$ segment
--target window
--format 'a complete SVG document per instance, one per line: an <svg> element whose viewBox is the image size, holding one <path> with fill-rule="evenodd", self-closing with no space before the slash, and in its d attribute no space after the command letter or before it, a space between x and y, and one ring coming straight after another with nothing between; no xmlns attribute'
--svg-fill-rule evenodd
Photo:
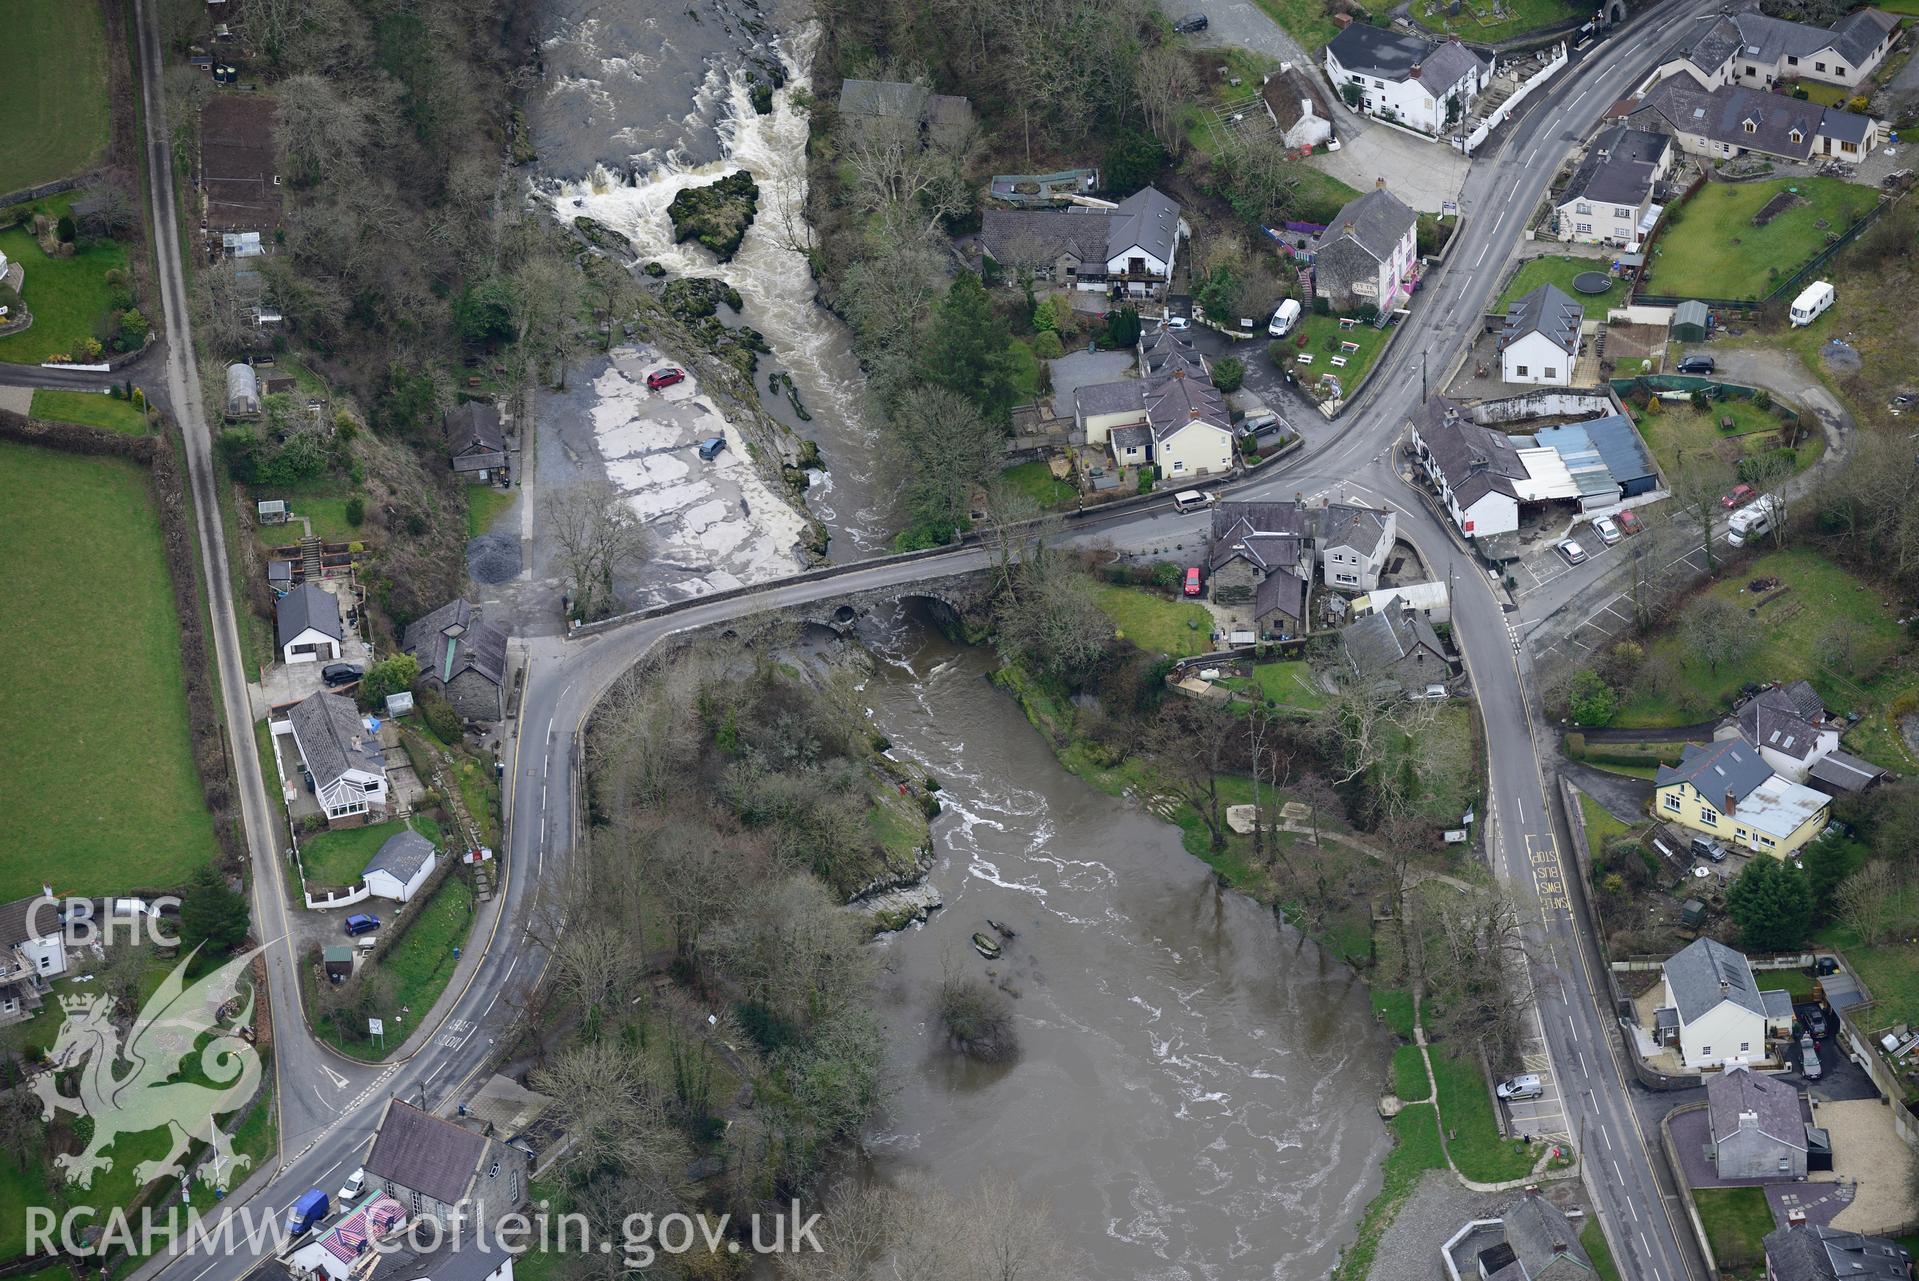
<svg viewBox="0 0 1919 1281"><path fill-rule="evenodd" d="M1742 1054L1748 1052L1750 1047L1749 1043L1743 1042L1740 1045L1740 1051Z"/></svg>
<svg viewBox="0 0 1919 1281"><path fill-rule="evenodd" d="M1793 143L1797 144L1803 141L1803 132L1796 127L1790 131L1790 138Z"/></svg>
<svg viewBox="0 0 1919 1281"><path fill-rule="evenodd" d="M511 1204L517 1205L520 1198L520 1174L517 1169L511 1173L509 1181L509 1200Z"/></svg>
<svg viewBox="0 0 1919 1281"><path fill-rule="evenodd" d="M496 1157L491 1164L488 1173L488 1178L497 1178L500 1171L500 1162Z"/></svg>
<svg viewBox="0 0 1919 1281"><path fill-rule="evenodd" d="M422 1202L422 1197L420 1192L416 1190L410 1193L410 1202L412 1210L417 1214L421 1210Z"/></svg>
<svg viewBox="0 0 1919 1281"><path fill-rule="evenodd" d="M1549 379L1555 378L1557 374L1556 368L1552 367L1546 367L1542 369L1542 377Z"/></svg>
<svg viewBox="0 0 1919 1281"><path fill-rule="evenodd" d="M1518 365L1516 368L1516 376L1521 377L1525 377L1529 375L1529 370L1527 365Z"/></svg>
<svg viewBox="0 0 1919 1281"><path fill-rule="evenodd" d="M1340 573L1335 575L1335 580L1340 583L1347 584L1355 583L1358 581L1355 575L1347 573Z"/></svg>
<svg viewBox="0 0 1919 1281"><path fill-rule="evenodd" d="M1629 207L1615 206L1613 210L1614 217L1619 218L1630 218L1632 215L1632 211Z"/></svg>
<svg viewBox="0 0 1919 1281"><path fill-rule="evenodd" d="M1677 812L1681 809L1681 803L1679 795L1675 792L1669 792L1664 799L1664 807L1669 810Z"/></svg>
<svg viewBox="0 0 1919 1281"><path fill-rule="evenodd" d="M1758 838L1761 846L1767 848L1772 848L1777 844L1773 839L1762 835Z"/></svg>
<svg viewBox="0 0 1919 1281"><path fill-rule="evenodd" d="M1590 223L1586 222L1580 222L1575 224L1575 229L1576 233L1590 233L1592 229Z"/></svg>
<svg viewBox="0 0 1919 1281"><path fill-rule="evenodd" d="M376 793L381 790L382 784L378 781L370 781L362 785L363 792L370 794Z"/></svg>
<svg viewBox="0 0 1919 1281"><path fill-rule="evenodd" d="M1797 66L1799 63L1799 59L1797 56L1789 55L1787 60L1789 66Z"/></svg>
<svg viewBox="0 0 1919 1281"><path fill-rule="evenodd" d="M1717 823L1717 816L1716 812L1709 808L1702 808L1700 815L1701 820L1704 825L1710 827L1716 827Z"/></svg>
<svg viewBox="0 0 1919 1281"><path fill-rule="evenodd" d="M1183 472L1185 466L1183 461L1175 460L1172 469L1175 473Z"/></svg>
<svg viewBox="0 0 1919 1281"><path fill-rule="evenodd" d="M1757 122L1751 119L1748 119L1743 122L1744 131L1748 134L1756 134Z"/></svg>
<svg viewBox="0 0 1919 1281"><path fill-rule="evenodd" d="M1738 826L1735 830L1735 837L1742 840L1747 839L1748 835L1747 829Z"/></svg>
<svg viewBox="0 0 1919 1281"><path fill-rule="evenodd" d="M1575 213L1583 215L1590 215L1592 212L1592 207L1589 203L1581 202L1576 205Z"/></svg>
<svg viewBox="0 0 1919 1281"><path fill-rule="evenodd" d="M1825 62L1815 62L1815 69L1820 72L1825 72L1827 69Z"/></svg>
<svg viewBox="0 0 1919 1281"><path fill-rule="evenodd" d="M1701 1046L1701 1056L1711 1056L1711 1049L1710 1045Z"/></svg>

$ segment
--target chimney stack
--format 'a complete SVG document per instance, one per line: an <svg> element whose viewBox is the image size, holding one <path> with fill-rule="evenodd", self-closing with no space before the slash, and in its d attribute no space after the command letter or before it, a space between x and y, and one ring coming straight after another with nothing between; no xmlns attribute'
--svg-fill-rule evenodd
<svg viewBox="0 0 1919 1281"><path fill-rule="evenodd" d="M1727 789L1724 794L1724 801L1723 812L1728 817L1735 815L1737 798L1733 790Z"/></svg>
<svg viewBox="0 0 1919 1281"><path fill-rule="evenodd" d="M1376 178L1376 190L1384 190L1387 186L1387 181L1383 175ZM1417 69L1415 66L1415 74Z"/></svg>

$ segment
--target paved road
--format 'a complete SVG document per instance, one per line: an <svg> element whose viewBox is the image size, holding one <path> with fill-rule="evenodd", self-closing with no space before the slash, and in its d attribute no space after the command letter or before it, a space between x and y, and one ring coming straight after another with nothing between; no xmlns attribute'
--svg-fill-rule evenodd
<svg viewBox="0 0 1919 1281"><path fill-rule="evenodd" d="M1395 504L1404 530L1438 572L1456 582L1455 629L1479 696L1489 742L1493 863L1529 916L1540 1021L1540 1052L1555 1074L1565 1120L1591 1161L1600 1212L1626 1277L1674 1281L1700 1271L1678 1236L1628 1101L1607 1013L1594 1004L1581 923L1572 919L1560 880L1562 839L1548 806L1526 693L1529 665L1486 578L1393 470L1392 451L1429 366L1433 386L1468 342L1513 242L1572 140L1706 4L1693 0L1636 19L1576 67L1472 170L1463 199L1467 222L1448 262L1423 291L1412 324L1357 402L1304 459L1243 489L1244 496L1274 498L1339 490ZM376 1069L340 1059L310 1039L299 1018L294 959L285 944L286 894L251 735L213 481L210 440L192 364L177 354L192 351L177 237L155 31L147 0L139 0L143 84L168 341L168 390L187 438L233 750L255 867L255 915L269 938L269 989L275 1005L284 1165L254 1202L282 1208L308 1187L332 1188L359 1159L385 1096L422 1097L433 1107L457 1092L483 1067L492 1042L509 1033L518 1002L545 971L545 950L523 927L533 916L532 886L564 875L579 781L574 734L601 691L665 636L738 616L984 566L983 553L967 549L935 560L871 564L831 578L788 580L580 641L535 638L509 783L510 815L505 888L478 967L427 1044L401 1062ZM1076 532L1131 548L1199 538L1205 519L1161 509L1090 522ZM155 1262L145 1272L227 1281L245 1274L258 1259L243 1250L220 1258Z"/></svg>

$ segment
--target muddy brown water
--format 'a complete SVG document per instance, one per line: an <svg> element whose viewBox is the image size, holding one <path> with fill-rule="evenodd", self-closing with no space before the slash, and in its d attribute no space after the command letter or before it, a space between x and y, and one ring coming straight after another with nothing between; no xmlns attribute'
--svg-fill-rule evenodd
<svg viewBox="0 0 1919 1281"><path fill-rule="evenodd" d="M896 755L923 765L940 784L945 811L933 828L940 859L930 875L947 902L928 924L880 941L888 971L883 1006L895 1096L866 1139L880 1178L921 1170L960 1192L984 1180L1012 1180L1043 1201L1093 1276L1151 1278L1324 1278L1377 1188L1388 1139L1375 1111L1389 1056L1359 977L1248 898L1219 889L1209 868L1183 850L1178 829L1067 774L1009 696L987 682L991 654L953 645L908 609L864 632L879 662L862 695ZM958 1060L929 1021L931 991L949 970L1004 977L1014 987L1022 1055L1009 1067ZM1017 931L997 963L980 958L968 941L991 917Z"/></svg>

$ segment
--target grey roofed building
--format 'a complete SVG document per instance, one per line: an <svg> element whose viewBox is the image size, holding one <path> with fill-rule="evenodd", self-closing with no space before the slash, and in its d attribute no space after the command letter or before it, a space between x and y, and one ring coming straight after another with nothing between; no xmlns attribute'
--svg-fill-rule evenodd
<svg viewBox="0 0 1919 1281"><path fill-rule="evenodd" d="M1689 744L1682 751L1681 762L1676 766L1660 765L1654 781L1656 789L1678 782L1688 783L1714 806L1723 806L1725 796L1730 793L1736 802L1742 800L1773 777L1773 772L1754 747L1740 738L1728 738L1703 747Z"/></svg>
<svg viewBox="0 0 1919 1281"><path fill-rule="evenodd" d="M988 256L1003 266L1016 269L1051 268L1061 256L1098 265L1102 274L1107 260L1106 248L1113 215L1108 211L1074 207L1066 210L988 209L982 214L981 245Z"/></svg>
<svg viewBox="0 0 1919 1281"><path fill-rule="evenodd" d="M322 691L310 696L292 708L288 714L305 763L321 790L353 769L384 776L384 760L377 741L367 733L356 708L348 698Z"/></svg>
<svg viewBox="0 0 1919 1281"><path fill-rule="evenodd" d="M1109 263L1136 246L1162 262L1173 262L1178 236L1180 205L1151 185L1119 202L1108 223L1105 252L1100 261Z"/></svg>
<svg viewBox="0 0 1919 1281"><path fill-rule="evenodd" d="M1667 960L1663 967L1665 981L1671 991L1674 1005L1684 1023L1691 1023L1724 1001L1729 1000L1762 1017L1766 1015L1765 1001L1758 989L1749 962L1744 955L1710 938L1699 938Z"/></svg>
<svg viewBox="0 0 1919 1281"><path fill-rule="evenodd" d="M1802 58L1829 49L1855 67L1867 61L1885 37L1888 20L1895 24L1897 19L1865 8L1845 15L1829 28L1774 17L1752 10L1723 16L1703 30L1685 38L1673 49L1707 72L1721 67L1735 54L1757 63L1777 64L1781 58Z"/></svg>
<svg viewBox="0 0 1919 1281"><path fill-rule="evenodd" d="M1818 748L1824 706L1812 719L1802 713L1800 703L1782 686L1759 692L1741 705L1735 715L1738 728L1747 741L1759 747L1771 749L1790 759L1803 762Z"/></svg>
<svg viewBox="0 0 1919 1281"><path fill-rule="evenodd" d="M448 411L442 423L453 471L460 472L497 469L506 463L506 445L500 412L494 406L470 400Z"/></svg>
<svg viewBox="0 0 1919 1281"><path fill-rule="evenodd" d="M1888 1239L1809 1224L1802 1226L1777 1229L1763 1237L1768 1275L1776 1281L1911 1281L1911 1255L1905 1248Z"/></svg>
<svg viewBox="0 0 1919 1281"><path fill-rule="evenodd" d="M1377 78L1398 81L1406 79L1414 67L1428 61L1435 53L1433 41L1355 20L1339 32L1327 47L1341 67L1348 71Z"/></svg>
<svg viewBox="0 0 1919 1281"><path fill-rule="evenodd" d="M507 667L507 635L503 629L483 619L478 607L460 597L407 625L402 648L419 662L422 677L450 686L463 673L475 671L496 687L504 683Z"/></svg>
<svg viewBox="0 0 1919 1281"><path fill-rule="evenodd" d="M1143 377L1169 374L1182 368L1190 374L1206 374L1206 367L1190 336L1162 326L1152 332L1143 334L1140 344L1140 364Z"/></svg>
<svg viewBox="0 0 1919 1281"><path fill-rule="evenodd" d="M1344 205L1314 242L1313 251L1318 254L1336 241L1349 240L1377 261L1386 261L1405 234L1417 221L1417 214L1384 187L1376 187ZM1356 23L1347 28L1349 32L1363 25Z"/></svg>
<svg viewBox="0 0 1919 1281"><path fill-rule="evenodd" d="M1783 1144L1803 1150L1807 1147L1805 1116L1797 1090L1777 1077L1754 1072L1743 1066L1732 1066L1706 1080L1710 1132L1715 1141L1720 1141L1742 1129L1742 1117L1751 1115L1758 1131Z"/></svg>
<svg viewBox="0 0 1919 1281"><path fill-rule="evenodd" d="M1410 421L1447 484L1463 506L1467 506L1492 490L1517 498L1516 482L1529 476L1509 436L1476 423L1451 400L1442 396L1433 396L1411 414Z"/></svg>
<svg viewBox="0 0 1919 1281"><path fill-rule="evenodd" d="M1566 1278L1593 1273L1593 1266L1580 1243L1578 1233L1561 1210L1541 1196L1529 1191L1499 1211L1506 1242L1515 1258L1490 1275L1487 1281L1562 1281Z"/></svg>
<svg viewBox="0 0 1919 1281"><path fill-rule="evenodd" d="M1580 200L1622 205L1636 205L1652 193L1657 168L1672 145L1669 136L1618 124L1600 133L1570 179L1566 188L1553 199L1559 204Z"/></svg>
<svg viewBox="0 0 1919 1281"><path fill-rule="evenodd" d="M373 1181L394 1183L409 1190L418 1191L453 1206L465 1196L488 1144L485 1136L397 1099L391 1100L363 1167Z"/></svg>
<svg viewBox="0 0 1919 1281"><path fill-rule="evenodd" d="M1195 421L1209 423L1223 430L1230 430L1230 414L1223 397L1207 378L1186 376L1182 370L1170 376L1149 381L1145 396L1148 421L1155 439L1163 441Z"/></svg>
<svg viewBox="0 0 1919 1281"><path fill-rule="evenodd" d="M1841 751L1829 753L1810 768L1807 778L1808 785L1832 795L1862 791L1886 775L1886 771L1860 758Z"/></svg>
<svg viewBox="0 0 1919 1281"><path fill-rule="evenodd" d="M1453 86L1470 73L1487 67L1486 61L1464 44L1454 39L1439 42L1431 51L1419 68L1419 78L1443 91Z"/></svg>
<svg viewBox="0 0 1919 1281"><path fill-rule="evenodd" d="M1086 418L1126 412L1144 412L1144 385L1141 380L1128 378L1101 383L1080 385L1074 389L1074 405L1076 417L1083 423Z"/></svg>
<svg viewBox="0 0 1919 1281"><path fill-rule="evenodd" d="M1307 613L1311 587L1311 578L1283 571L1266 574L1256 585L1254 597L1254 617L1256 621L1266 621L1277 615L1283 616L1291 625L1287 630L1295 628L1302 632L1308 627Z"/></svg>
<svg viewBox="0 0 1919 1281"><path fill-rule="evenodd" d="M1388 673L1404 659L1422 653L1430 653L1444 668L1446 661L1443 649L1430 624L1414 611L1383 610L1366 616L1341 629L1339 638L1349 664L1359 676Z"/></svg>
<svg viewBox="0 0 1919 1281"><path fill-rule="evenodd" d="M1143 423L1113 428L1109 434L1109 440L1114 449L1124 452L1144 449L1151 443L1152 437L1151 429Z"/></svg>
<svg viewBox="0 0 1919 1281"><path fill-rule="evenodd" d="M1328 549L1344 548L1370 555L1377 551L1389 528L1389 512L1343 503L1334 503L1318 509L1315 514L1316 538L1321 547Z"/></svg>
<svg viewBox="0 0 1919 1281"><path fill-rule="evenodd" d="M462 1243L450 1243L428 1252L400 1249L383 1250L374 1270L364 1281L482 1281L514 1262L515 1255L493 1244L484 1243L477 1239L470 1239Z"/></svg>
<svg viewBox="0 0 1919 1281"><path fill-rule="evenodd" d="M28 897L0 904L0 948L13 948L32 939L58 935L63 928L55 907L35 897ZM30 924L36 902L41 904L37 919Z"/></svg>
<svg viewBox="0 0 1919 1281"><path fill-rule="evenodd" d="M1509 307L1501 344L1508 345L1529 334L1540 333L1569 356L1577 353L1584 316L1582 307L1552 283L1544 283L1513 302Z"/></svg>
<svg viewBox="0 0 1919 1281"><path fill-rule="evenodd" d="M1784 95L1742 86L1728 86L1709 91L1687 76L1671 76L1659 82L1629 109L1629 119L1642 121L1654 115L1679 134L1697 135L1740 151L1751 150L1804 162L1812 153L1816 138L1822 134L1843 140L1861 141L1872 126L1867 118Z"/></svg>
<svg viewBox="0 0 1919 1281"><path fill-rule="evenodd" d="M337 642L343 640L344 628L337 600L333 595L313 583L302 583L283 595L276 604L275 618L277 646L283 651L307 630L317 631Z"/></svg>
<svg viewBox="0 0 1919 1281"><path fill-rule="evenodd" d="M959 142L972 119L970 103L966 97L934 94L923 84L857 79L848 79L842 83L838 106L841 115L857 122L892 120L911 122L941 143Z"/></svg>
<svg viewBox="0 0 1919 1281"><path fill-rule="evenodd" d="M421 869L434 861L437 852L431 840L409 828L389 837L365 866L363 876L382 871L389 873L403 884L410 882Z"/></svg>
<svg viewBox="0 0 1919 1281"><path fill-rule="evenodd" d="M1745 44L1737 24L1729 17L1722 17L1686 34L1674 45L1669 56L1685 56L1701 69L1710 70L1721 66Z"/></svg>
<svg viewBox="0 0 1919 1281"><path fill-rule="evenodd" d="M1670 326L1674 332L1674 336L1684 341L1699 341L1705 338L1710 327L1710 309L1706 303L1696 299L1687 299L1678 304L1674 311ZM1684 334L1677 332L1683 329L1688 330Z"/></svg>

